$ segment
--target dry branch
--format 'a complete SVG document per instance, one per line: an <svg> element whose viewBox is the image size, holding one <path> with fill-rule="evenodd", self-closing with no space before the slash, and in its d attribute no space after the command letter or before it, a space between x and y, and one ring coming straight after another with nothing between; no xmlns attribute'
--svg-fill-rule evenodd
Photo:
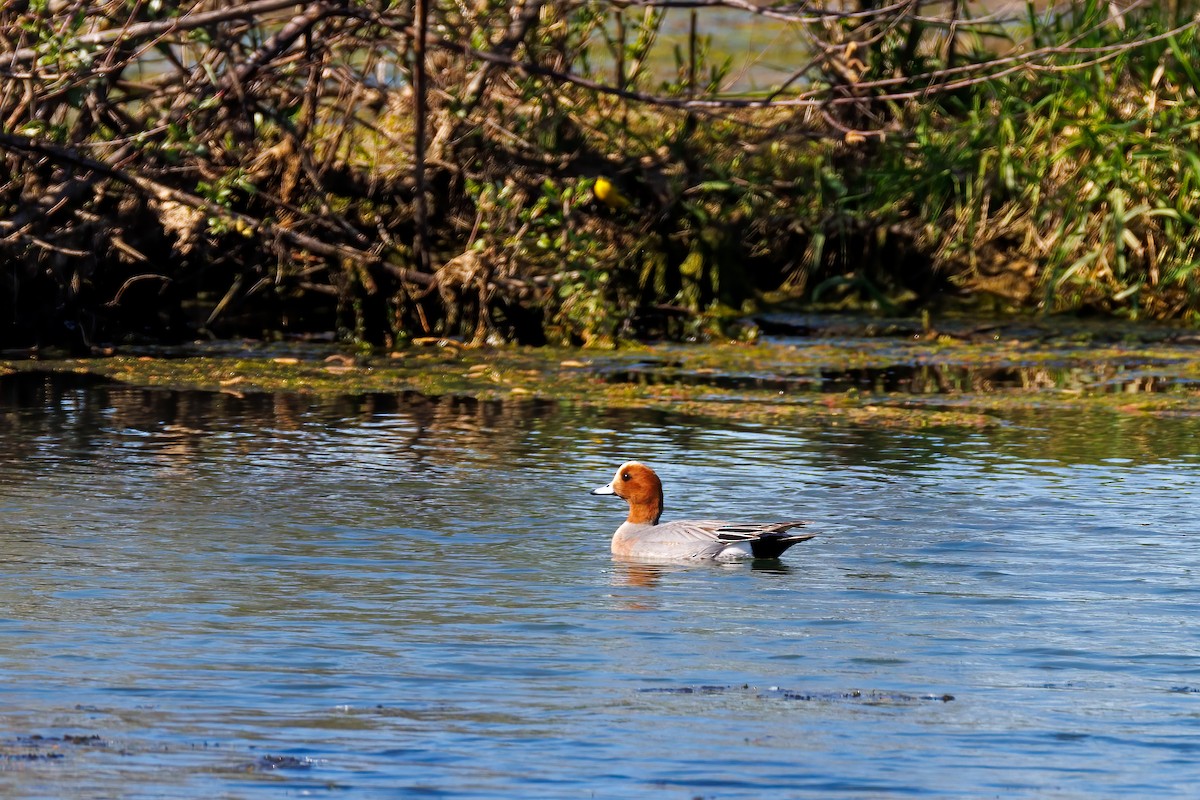
<svg viewBox="0 0 1200 800"><path fill-rule="evenodd" d="M184 32L235 20L259 21L265 14L293 7L309 5L295 0L255 0L248 3L236 3L227 8L189 14L167 20L144 22L111 29L82 34L75 39L76 44L87 46L108 45L120 42L132 42L179 32ZM40 55L37 48L22 48L7 54L0 54L0 60L14 66L36 60Z"/></svg>

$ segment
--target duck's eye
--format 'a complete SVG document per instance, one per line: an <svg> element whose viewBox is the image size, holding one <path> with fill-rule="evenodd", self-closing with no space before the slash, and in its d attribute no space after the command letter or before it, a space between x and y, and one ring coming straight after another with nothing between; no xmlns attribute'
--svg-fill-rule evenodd
<svg viewBox="0 0 1200 800"><path fill-rule="evenodd" d="M622 479L623 481L627 481L631 480L631 474L627 472L622 475Z"/></svg>

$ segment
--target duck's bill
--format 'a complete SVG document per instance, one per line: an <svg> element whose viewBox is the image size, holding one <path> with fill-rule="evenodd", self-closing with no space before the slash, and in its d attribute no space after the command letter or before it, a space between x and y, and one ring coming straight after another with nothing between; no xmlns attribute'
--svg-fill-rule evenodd
<svg viewBox="0 0 1200 800"><path fill-rule="evenodd" d="M595 489L590 492L591 495L614 495L615 492L611 483Z"/></svg>

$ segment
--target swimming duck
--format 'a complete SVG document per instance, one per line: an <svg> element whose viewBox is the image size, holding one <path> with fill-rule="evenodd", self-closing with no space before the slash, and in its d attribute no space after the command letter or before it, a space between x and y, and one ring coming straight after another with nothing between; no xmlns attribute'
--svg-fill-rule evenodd
<svg viewBox="0 0 1200 800"><path fill-rule="evenodd" d="M627 501L630 510L627 519L616 531L611 542L612 553L619 556L640 559L730 560L742 558L775 559L793 545L817 536L810 533L786 533L805 524L801 521L766 523L740 523L715 520L681 520L659 523L663 508L662 482L651 468L633 460L620 466L611 483L591 491L592 495L614 495Z"/></svg>

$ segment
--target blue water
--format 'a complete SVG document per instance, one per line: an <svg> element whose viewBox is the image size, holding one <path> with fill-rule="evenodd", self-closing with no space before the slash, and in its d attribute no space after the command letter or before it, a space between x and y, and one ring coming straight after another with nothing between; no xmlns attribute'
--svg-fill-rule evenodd
<svg viewBox="0 0 1200 800"><path fill-rule="evenodd" d="M0 789L4 797L662 797L669 798L854 797L1193 797L1200 774L1200 565L1198 420L1055 412L1015 417L996 430L907 432L838 427L774 428L661 415L381 397L321 401L290 396L182 394L99 385L62 385L38 376L0 381ZM774 563L636 569L611 561L607 539L623 517L620 501L587 495L631 456L653 464L666 481L667 518L691 514L760 520L807 518L822 535Z"/></svg>

